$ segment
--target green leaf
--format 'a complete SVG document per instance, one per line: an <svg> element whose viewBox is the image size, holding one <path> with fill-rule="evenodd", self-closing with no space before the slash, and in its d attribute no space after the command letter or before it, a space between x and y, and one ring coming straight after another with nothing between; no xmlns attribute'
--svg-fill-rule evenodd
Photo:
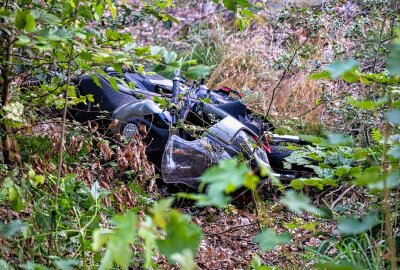
<svg viewBox="0 0 400 270"><path fill-rule="evenodd" d="M325 70L329 73L332 78L335 78L350 76L349 74L352 74L358 67L358 63L355 59L350 59L349 61L343 62L338 61L329 65Z"/></svg>
<svg viewBox="0 0 400 270"><path fill-rule="evenodd" d="M98 251L103 245L107 244L107 247L100 265L99 269L111 269L113 261L122 268L127 269L130 263L133 253L131 247L136 238L137 227L136 226L137 221L136 214L132 212L128 212L126 215L117 215L109 222L115 227L111 230L96 230L93 234L93 250Z"/></svg>
<svg viewBox="0 0 400 270"><path fill-rule="evenodd" d="M19 46L23 46L28 44L31 43L31 39L28 37L24 35L18 35L17 38L18 36L18 41L15 43Z"/></svg>
<svg viewBox="0 0 400 270"><path fill-rule="evenodd" d="M386 188L391 189L395 189L400 183L400 172L398 171L394 171L390 173L389 174L386 178L384 178L378 182L369 184L368 187L372 189L383 190L385 189L385 182L384 182L386 179Z"/></svg>
<svg viewBox="0 0 400 270"><path fill-rule="evenodd" d="M14 220L6 224L0 224L0 237L2 237L6 238L11 237L24 228L25 228L26 225L21 222L23 221L19 220Z"/></svg>
<svg viewBox="0 0 400 270"><path fill-rule="evenodd" d="M92 186L91 191L91 195L94 200L97 200L98 199L100 195L100 191L101 189L99 184L98 181L95 181Z"/></svg>
<svg viewBox="0 0 400 270"><path fill-rule="evenodd" d="M303 210L306 211L319 214L321 212L313 206L311 205L310 200L310 199L303 194L302 193L298 193L292 190L288 190L290 191L287 191L283 198L281 198L280 202L284 204L289 210L294 212L297 213L301 213Z"/></svg>
<svg viewBox="0 0 400 270"><path fill-rule="evenodd" d="M316 269L321 270L364 270L365 268L361 266L357 266L350 263L338 263L330 262L328 263L319 263L315 265Z"/></svg>
<svg viewBox="0 0 400 270"><path fill-rule="evenodd" d="M341 134L328 133L327 136L329 145L340 146L350 146L354 144L354 140L353 138L349 136L345 136Z"/></svg>
<svg viewBox="0 0 400 270"><path fill-rule="evenodd" d="M396 35L397 37L394 44L392 45L388 59L388 68L391 75L400 75L400 31L399 29L395 29Z"/></svg>
<svg viewBox="0 0 400 270"><path fill-rule="evenodd" d="M167 51L165 50L162 56L163 56L163 60L167 65L172 63L176 61L177 58L177 54L175 52Z"/></svg>
<svg viewBox="0 0 400 270"><path fill-rule="evenodd" d="M119 91L116 79L112 77L109 77L108 79L110 83L110 84L114 91L119 92Z"/></svg>
<svg viewBox="0 0 400 270"><path fill-rule="evenodd" d="M329 72L325 70L325 71L320 72L318 73L314 73L308 76L307 79L309 80L313 80L326 79L331 78L331 76Z"/></svg>
<svg viewBox="0 0 400 270"><path fill-rule="evenodd" d="M270 229L266 229L268 230L264 230L257 234L253 240L253 242L257 243L263 251L272 250L279 244L286 244L290 242L292 238L292 236L288 233L276 234L274 230Z"/></svg>
<svg viewBox="0 0 400 270"><path fill-rule="evenodd" d="M237 7L237 0L223 0L223 4L225 7L226 8L230 10L235 11Z"/></svg>
<svg viewBox="0 0 400 270"><path fill-rule="evenodd" d="M97 75L95 74L91 74L91 77L96 85L97 86L101 88L102 88L102 86Z"/></svg>
<svg viewBox="0 0 400 270"><path fill-rule="evenodd" d="M57 268L61 270L73 270L79 268L80 265L80 261L75 259L68 259L64 260L56 260L54 263Z"/></svg>
<svg viewBox="0 0 400 270"><path fill-rule="evenodd" d="M207 76L210 72L210 68L209 66L201 65L197 65L199 66L189 68L185 73L186 76L194 80L198 80L203 78Z"/></svg>
<svg viewBox="0 0 400 270"><path fill-rule="evenodd" d="M337 182L333 180L328 179L314 178L299 178L297 179L293 179L290 183L290 184L294 189L299 190L303 189L306 186L312 186L317 188L320 190L322 190L325 185L336 186L337 184Z"/></svg>
<svg viewBox="0 0 400 270"><path fill-rule="evenodd" d="M171 207L174 200L173 197L161 200L154 204L150 211L152 215L153 220L156 225L163 229L166 227L166 218L169 213L169 211Z"/></svg>
<svg viewBox="0 0 400 270"><path fill-rule="evenodd" d="M400 159L400 146L395 146L391 148L388 151L388 156L389 156L396 159Z"/></svg>
<svg viewBox="0 0 400 270"><path fill-rule="evenodd" d="M385 115L387 120L392 123L396 125L399 125L400 123L400 110L391 110L393 111L386 112Z"/></svg>
<svg viewBox="0 0 400 270"><path fill-rule="evenodd" d="M5 270L13 270L16 269L5 261L6 260L0 259L0 260L0 269Z"/></svg>
<svg viewBox="0 0 400 270"><path fill-rule="evenodd" d="M32 15L30 11L23 11L17 10L15 16L15 24L17 28L21 30L23 29L29 31L34 29L36 24L35 23L35 19Z"/></svg>
<svg viewBox="0 0 400 270"><path fill-rule="evenodd" d="M362 220L356 219L352 217L341 217L338 222L338 227L341 234L348 235L354 235L362 233L367 231L371 229L371 228L379 223L379 220L377 214L370 214L365 216Z"/></svg>
<svg viewBox="0 0 400 270"><path fill-rule="evenodd" d="M203 236L201 229L196 225L191 222L189 217L180 213L176 210L172 210L169 215L169 219L166 228L166 235L165 239L156 241L161 253L166 256L171 260L173 254L179 253L183 254L187 250L191 251L193 255L196 254L200 241Z"/></svg>
<svg viewBox="0 0 400 270"><path fill-rule="evenodd" d="M176 253L171 255L172 260L178 263L181 267L180 269L185 270L194 270L199 269L194 261L192 251L188 249L186 249L181 253Z"/></svg>
<svg viewBox="0 0 400 270"><path fill-rule="evenodd" d="M372 166L367 168L363 172L356 175L356 179L355 183L360 186L363 186L379 182L383 180L385 176L382 174L380 168L376 166Z"/></svg>

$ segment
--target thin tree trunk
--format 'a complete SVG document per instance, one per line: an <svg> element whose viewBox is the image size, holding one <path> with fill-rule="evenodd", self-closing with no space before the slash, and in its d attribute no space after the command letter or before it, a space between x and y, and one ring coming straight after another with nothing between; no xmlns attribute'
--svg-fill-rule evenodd
<svg viewBox="0 0 400 270"><path fill-rule="evenodd" d="M4 64L1 68L1 73L3 82L2 83L2 95L1 104L3 108L9 104L10 100L10 94L11 78L10 74L12 70L12 55L13 39L13 35L10 35L7 40L8 45L6 53L6 59ZM1 126L3 157L5 164L11 164L10 147L10 141L11 139L9 133L9 129L5 121L1 121Z"/></svg>

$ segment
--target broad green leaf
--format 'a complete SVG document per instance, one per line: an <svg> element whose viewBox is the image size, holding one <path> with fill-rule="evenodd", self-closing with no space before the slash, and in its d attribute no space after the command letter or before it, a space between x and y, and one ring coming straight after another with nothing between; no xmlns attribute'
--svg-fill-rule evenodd
<svg viewBox="0 0 400 270"><path fill-rule="evenodd" d="M13 270L16 269L5 261L6 260L0 259L0 260L0 269L5 270Z"/></svg>
<svg viewBox="0 0 400 270"><path fill-rule="evenodd" d="M384 190L385 186L384 180L385 181L386 179L386 188L391 189L397 188L400 183L400 172L398 171L394 171L390 173L389 173L387 177L376 183L369 184L368 187L372 189L383 190Z"/></svg>
<svg viewBox="0 0 400 270"><path fill-rule="evenodd" d="M156 202L150 210L154 223L161 228L165 229L166 225L166 218L168 215L174 200L171 196L171 198L164 199L157 202Z"/></svg>
<svg viewBox="0 0 400 270"><path fill-rule="evenodd" d="M338 185L337 184L337 182L333 180L329 179L313 178L300 178L296 179L293 179L290 183L290 184L294 189L299 190L303 189L306 186L312 186L317 188L320 190L322 190L325 185L334 186Z"/></svg>
<svg viewBox="0 0 400 270"><path fill-rule="evenodd" d="M400 159L400 147L399 145L397 146L391 147L388 151L388 155L393 158L398 159Z"/></svg>
<svg viewBox="0 0 400 270"><path fill-rule="evenodd" d="M30 43L31 43L31 39L28 37L24 35L20 35L16 36L18 37L18 42L17 40L16 45L20 46L24 46Z"/></svg>
<svg viewBox="0 0 400 270"><path fill-rule="evenodd" d="M61 270L72 270L77 269L80 265L80 261L75 259L67 259L63 260L56 260L54 263L57 268Z"/></svg>
<svg viewBox="0 0 400 270"><path fill-rule="evenodd" d="M203 65L198 65L198 66L190 68L185 72L186 76L194 80L198 80L205 77L209 74L210 70L210 67Z"/></svg>
<svg viewBox="0 0 400 270"><path fill-rule="evenodd" d="M388 67L390 74L399 76L400 74L400 31L399 29L395 29L397 38L396 39L393 45L392 45L390 54L388 58Z"/></svg>
<svg viewBox="0 0 400 270"><path fill-rule="evenodd" d="M186 250L190 251L195 255L197 251L200 241L203 236L201 229L196 225L191 222L189 217L180 213L176 210L172 210L169 215L168 222L166 226L166 235L165 239L157 240L157 244L161 253L166 256L171 260L173 254L182 253Z"/></svg>
<svg viewBox="0 0 400 270"><path fill-rule="evenodd" d="M399 125L400 123L400 110L391 110L393 111L386 112L385 115L387 120L392 123L396 125Z"/></svg>
<svg viewBox="0 0 400 270"><path fill-rule="evenodd" d="M29 31L34 29L36 24L35 22L35 18L33 16L30 11L23 11L17 10L15 16L15 24L17 28L21 30L23 29Z"/></svg>
<svg viewBox="0 0 400 270"><path fill-rule="evenodd" d="M136 214L132 212L129 212L124 215L117 215L109 222L115 227L111 230L96 230L93 235L93 250L98 251L103 245L108 244L99 269L107 270L111 268L114 262L122 268L127 269L130 263L133 253L131 247L136 238L136 234L137 230L136 225L137 221Z"/></svg>
<svg viewBox="0 0 400 270"><path fill-rule="evenodd" d="M162 56L163 56L163 60L167 65L172 63L176 61L177 58L177 54L175 52L167 51L165 50Z"/></svg>
<svg viewBox="0 0 400 270"><path fill-rule="evenodd" d="M14 220L6 224L0 224L0 238L3 237L8 238L6 237L11 237L23 229L26 225L21 222L23 221L19 220Z"/></svg>
<svg viewBox="0 0 400 270"><path fill-rule="evenodd" d="M344 146L353 145L354 143L353 137L345 136L341 134L328 133L327 136L328 141L329 145L333 145L336 146L340 145Z"/></svg>
<svg viewBox="0 0 400 270"><path fill-rule="evenodd" d="M331 76L329 72L325 70L326 71L323 71L318 73L314 73L308 76L307 79L312 80L327 79L331 78Z"/></svg>
<svg viewBox="0 0 400 270"><path fill-rule="evenodd" d="M326 72L327 70L333 79L346 76L350 76L346 79L350 79L351 75L358 67L358 64L356 60L352 59L349 60L345 62L341 62L339 61L331 64L326 68Z"/></svg>
<svg viewBox="0 0 400 270"><path fill-rule="evenodd" d="M352 105L358 108L362 109L371 110L381 107L387 103L388 101L387 95L375 101L371 100L357 100L352 97L348 97L346 100L347 103Z"/></svg>
<svg viewBox="0 0 400 270"><path fill-rule="evenodd" d="M263 251L272 250L278 245L281 244L286 244L290 242L292 238L292 236L288 233L276 234L274 230L270 229L266 229L268 230L264 230L257 234L253 240L253 242L257 243Z"/></svg>
<svg viewBox="0 0 400 270"><path fill-rule="evenodd" d="M229 194L235 191L242 186L245 180L246 175L249 169L245 164L240 164L237 159L227 159L221 161L219 165L208 169L205 172L201 177L202 184L209 184L210 186L209 190L213 190L223 192Z"/></svg>
<svg viewBox="0 0 400 270"><path fill-rule="evenodd" d="M319 214L321 212L313 206L311 204L310 199L303 194L302 193L298 193L292 190L288 190L285 194L283 198L281 198L280 202L284 204L289 210L294 212L297 213L301 213L302 211L306 211Z"/></svg>
<svg viewBox="0 0 400 270"><path fill-rule="evenodd" d="M383 180L385 176L382 174L380 168L376 166L372 166L365 169L364 172L360 173L356 175L356 179L355 183L358 185L363 186L379 182Z"/></svg>
<svg viewBox="0 0 400 270"><path fill-rule="evenodd" d="M338 226L340 233L346 235L354 235L362 233L367 231L371 229L371 228L379 223L379 220L377 214L370 214L365 216L362 220L356 219L352 217L343 217L339 219Z"/></svg>
<svg viewBox="0 0 400 270"><path fill-rule="evenodd" d="M176 253L171 255L172 260L178 263L181 267L180 269L185 270L194 270L199 269L195 262L194 263L193 255L192 251L190 249L186 249L181 253Z"/></svg>

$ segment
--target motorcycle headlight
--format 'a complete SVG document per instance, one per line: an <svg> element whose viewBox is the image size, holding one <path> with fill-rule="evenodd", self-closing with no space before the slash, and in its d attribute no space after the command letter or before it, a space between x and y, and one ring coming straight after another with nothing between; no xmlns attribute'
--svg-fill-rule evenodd
<svg viewBox="0 0 400 270"><path fill-rule="evenodd" d="M268 157L264 149L257 144L257 138L253 138L250 134L242 130L237 133L235 140L240 148L242 152L246 157L251 159L256 158L257 162L261 162L265 165L269 165L269 162Z"/></svg>

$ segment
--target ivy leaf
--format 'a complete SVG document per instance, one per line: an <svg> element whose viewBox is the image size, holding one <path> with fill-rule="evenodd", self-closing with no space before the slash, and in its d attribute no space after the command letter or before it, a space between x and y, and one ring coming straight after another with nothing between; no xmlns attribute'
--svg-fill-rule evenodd
<svg viewBox="0 0 400 270"><path fill-rule="evenodd" d="M196 225L190 222L190 218L187 216L182 214L175 210L172 210L169 215L169 219L166 228L166 235L165 239L156 241L161 253L166 256L171 260L173 254L179 253L183 254L187 250L191 251L193 255L196 254L198 246L203 235L201 229Z"/></svg>
<svg viewBox="0 0 400 270"><path fill-rule="evenodd" d="M338 227L340 232L341 233L345 235L354 235L359 234L365 232L369 230L374 226L379 223L379 220L377 214L370 214L368 215L367 215L361 220L351 217L343 217L339 219L339 223Z"/></svg>
<svg viewBox="0 0 400 270"><path fill-rule="evenodd" d="M279 235L275 233L275 231L271 229L266 229L268 230L264 230L257 234L253 240L253 242L257 243L263 251L272 250L279 244L285 244L290 242L292 238L292 236L288 233L279 234Z"/></svg>
<svg viewBox="0 0 400 270"><path fill-rule="evenodd" d="M287 206L289 210L294 212L296 213L300 213L304 210L313 213L320 214L320 211L310 204L310 199L303 194L302 193L298 193L292 190L288 190L285 195L280 201L282 203Z"/></svg>

